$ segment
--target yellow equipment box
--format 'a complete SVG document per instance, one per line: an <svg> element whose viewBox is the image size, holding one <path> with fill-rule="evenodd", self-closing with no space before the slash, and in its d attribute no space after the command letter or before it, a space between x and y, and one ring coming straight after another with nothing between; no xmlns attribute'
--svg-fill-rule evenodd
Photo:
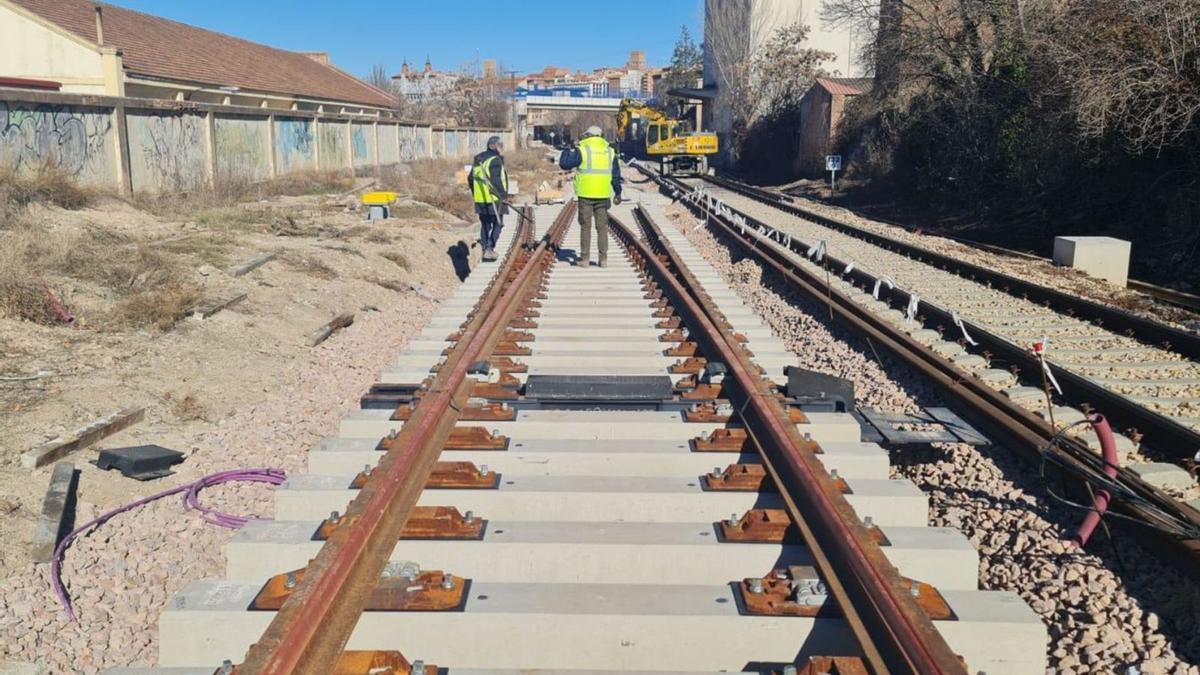
<svg viewBox="0 0 1200 675"><path fill-rule="evenodd" d="M375 205L380 206L391 205L397 201L397 194L394 192L377 191L365 193L362 197L362 204L369 206Z"/></svg>

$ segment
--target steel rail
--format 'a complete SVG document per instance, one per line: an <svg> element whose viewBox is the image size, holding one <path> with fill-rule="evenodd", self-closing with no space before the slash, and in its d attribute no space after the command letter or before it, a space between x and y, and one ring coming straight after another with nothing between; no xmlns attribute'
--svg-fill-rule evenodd
<svg viewBox="0 0 1200 675"><path fill-rule="evenodd" d="M554 259L554 251L574 213L574 201L565 206L552 227L533 249L523 245L514 247L429 389L395 437L368 480L346 510L355 518L351 527L337 529L308 567L304 578L275 616L258 642L251 647L238 673L300 673L324 675L333 671L368 598L377 585L399 533L410 514L472 388L467 373L471 364L491 353L522 300ZM532 218L524 219L519 241L527 241L532 234Z"/></svg>
<svg viewBox="0 0 1200 675"><path fill-rule="evenodd" d="M1120 309L1089 300L911 244L804 209L764 190L725 178L702 176L704 180L815 223L941 268L966 278L985 281L1015 296L1025 296L1032 301L1046 304L1060 312L1072 312L1079 317L1102 323L1107 329L1117 332L1128 332L1129 336L1145 344L1161 347L1165 344L1178 353L1192 359L1200 359L1200 334L1190 332Z"/></svg>
<svg viewBox="0 0 1200 675"><path fill-rule="evenodd" d="M656 238L661 256L618 221L613 221L613 231L665 291L709 360L726 364L726 385L743 425L761 452L762 461L777 485L793 520L802 531L832 595L836 599L875 673L918 674L965 673L965 667L903 586L899 573L869 536L867 530L789 418L730 331L718 328L720 313L700 291L699 285L667 241Z"/></svg>
<svg viewBox="0 0 1200 675"><path fill-rule="evenodd" d="M794 252L710 212L710 220L752 257L777 272L797 288L821 303L828 303L833 313L874 345L883 347L921 375L930 379L952 399L962 404L961 413L979 426L987 427L993 435L1040 458L1056 432L1046 421L1021 407L998 391L969 374L835 289L828 288L825 279L811 272L790 257ZM1119 470L1119 483L1138 498L1178 521L1200 529L1200 516L1161 490L1147 483L1126 467ZM1060 438L1056 456L1069 476L1088 482L1104 481L1104 461L1077 438ZM1156 528L1156 532L1192 565L1200 555L1200 540L1171 535ZM1141 505L1123 499L1118 501L1118 509L1152 526L1164 522L1159 515ZM691 205L698 215L700 208Z"/></svg>

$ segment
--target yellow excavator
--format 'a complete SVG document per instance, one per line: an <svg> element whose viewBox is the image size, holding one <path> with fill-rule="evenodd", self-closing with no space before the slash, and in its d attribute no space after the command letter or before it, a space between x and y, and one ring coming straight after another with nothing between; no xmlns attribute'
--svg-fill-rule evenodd
<svg viewBox="0 0 1200 675"><path fill-rule="evenodd" d="M629 98L623 98L617 116L617 136L624 152L642 159L658 159L661 173L666 174L693 171L699 173L707 173L708 156L718 153L718 138L714 132L689 132L684 122L670 118L661 110L645 102ZM632 124L634 117L645 119L645 123L637 125Z"/></svg>

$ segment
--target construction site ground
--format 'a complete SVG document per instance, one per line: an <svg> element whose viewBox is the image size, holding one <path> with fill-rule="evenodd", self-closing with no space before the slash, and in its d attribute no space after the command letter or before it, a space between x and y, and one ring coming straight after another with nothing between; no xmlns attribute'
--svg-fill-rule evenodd
<svg viewBox="0 0 1200 675"><path fill-rule="evenodd" d="M32 245L44 253L45 269L29 268L30 254L16 260L39 293L44 283L75 318L74 325L12 317L18 311L0 312L0 538L0 570L6 575L30 565L30 542L52 466L31 470L20 465L22 452L124 408L145 407L144 421L68 457L80 471L75 521L81 523L105 510L202 475L205 469L238 468L239 449L288 443L290 448L272 448L290 471L303 466L305 450L326 432L376 377L372 369L423 325L440 301L450 295L466 269L479 264L478 231L466 187L453 185L456 163L443 161L416 167L391 181L385 176L317 182L320 193L218 202L209 196L126 200L100 194L81 210L31 203L0 227L0 248L13 258ZM175 476L143 483L91 465L100 449L155 444L186 453ZM390 220L367 222L358 197L366 187L401 192ZM542 154L534 153L512 170L513 179L531 188L554 177ZM312 348L307 335L341 313L353 313L355 323ZM196 318L191 310L242 295L246 298L206 318ZM69 256L98 258L110 269L77 272ZM233 270L268 253L270 261L238 277ZM149 257L170 269L131 263ZM0 286L26 283L10 273Z"/></svg>

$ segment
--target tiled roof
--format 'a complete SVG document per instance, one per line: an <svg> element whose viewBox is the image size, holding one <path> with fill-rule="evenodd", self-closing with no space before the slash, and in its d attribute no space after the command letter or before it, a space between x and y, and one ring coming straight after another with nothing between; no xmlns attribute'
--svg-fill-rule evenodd
<svg viewBox="0 0 1200 675"><path fill-rule="evenodd" d="M853 96L864 94L872 88L874 82L873 78L818 78L817 83L832 94Z"/></svg>
<svg viewBox="0 0 1200 675"><path fill-rule="evenodd" d="M112 5L81 0L9 0L49 22L90 42L96 43L95 6L102 5L105 44L122 50L124 67L130 74L160 79L219 86L233 86L258 92L284 94L381 107L392 107L395 102L388 94L334 67L322 64L304 54L278 49Z"/></svg>

